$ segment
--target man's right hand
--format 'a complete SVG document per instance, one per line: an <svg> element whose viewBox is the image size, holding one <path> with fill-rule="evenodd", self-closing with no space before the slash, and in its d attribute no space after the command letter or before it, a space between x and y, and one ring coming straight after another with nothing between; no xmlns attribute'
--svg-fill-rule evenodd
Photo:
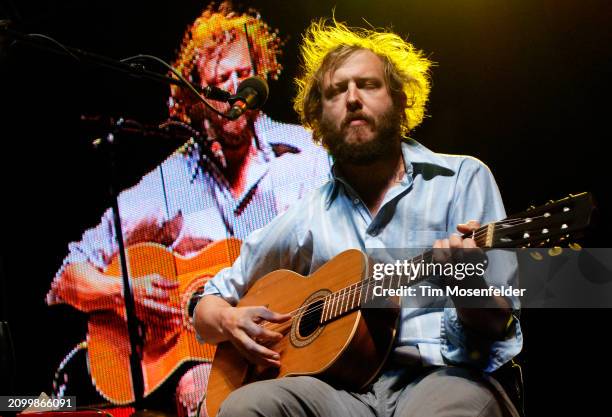
<svg viewBox="0 0 612 417"><path fill-rule="evenodd" d="M259 307L229 307L223 310L221 317L221 324L222 332L226 335L228 339L241 353L245 357L252 363L266 367L271 366L280 367L280 354L266 347L277 343L282 339L283 334L269 329L263 326L262 322L265 321L272 323L281 323L285 322L291 318L291 314L282 314L274 312L265 307L261 306Z"/></svg>
<svg viewBox="0 0 612 417"><path fill-rule="evenodd" d="M245 307L234 307L220 296L214 295L204 295L196 306L194 314L194 326L198 334L203 341L212 344L216 344L226 341L230 341L246 359L255 364L266 367L271 366L280 367L280 355L268 347L280 341L283 335L279 332L263 327L265 321L272 323L283 323L291 318L291 314L282 314L274 312L263 306Z"/></svg>
<svg viewBox="0 0 612 417"><path fill-rule="evenodd" d="M62 275L52 283L52 291L54 296L82 311L88 313L105 310L110 311L121 309L124 305L122 282L120 278L104 274L88 263L69 264ZM152 274L133 281L133 292L137 316L145 323L167 328L171 328L180 324L181 312L177 305L170 300L170 294L178 289L178 282L169 280L158 274Z"/></svg>

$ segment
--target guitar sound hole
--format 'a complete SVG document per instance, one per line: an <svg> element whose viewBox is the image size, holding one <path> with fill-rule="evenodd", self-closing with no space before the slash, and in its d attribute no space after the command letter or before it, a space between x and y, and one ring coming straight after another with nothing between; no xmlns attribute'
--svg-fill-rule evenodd
<svg viewBox="0 0 612 417"><path fill-rule="evenodd" d="M317 330L319 326L323 308L323 300L319 300L314 302L308 306L305 312L301 316L299 323L298 329L300 337L307 337L313 333Z"/></svg>
<svg viewBox="0 0 612 417"><path fill-rule="evenodd" d="M188 308L188 316L189 318L193 317L193 315L195 308L197 304L201 298L201 296L204 292L204 287L203 285L197 288L197 289L192 295L189 301ZM195 296L197 295L198 297Z"/></svg>

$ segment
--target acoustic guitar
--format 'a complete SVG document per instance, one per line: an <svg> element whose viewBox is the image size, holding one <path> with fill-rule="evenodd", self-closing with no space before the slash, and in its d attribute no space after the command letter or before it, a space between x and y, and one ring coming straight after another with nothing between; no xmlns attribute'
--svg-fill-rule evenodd
<svg viewBox="0 0 612 417"><path fill-rule="evenodd" d="M145 398L163 384L182 364L193 361L202 362L210 362L213 358L215 347L207 344L201 344L196 340L191 318L189 314L191 296L202 288L206 281L223 268L231 265L239 253L241 241L237 239L232 238L212 243L193 256L185 257L174 253L164 246L154 243L142 243L128 247L127 252L132 288L142 285L145 276L155 273L179 284L178 289L170 291L170 303L180 308L183 314L180 325L171 327L145 326L141 361L144 383L144 394ZM98 311L90 315L88 323L88 355L90 371L93 383L100 394L114 404L127 404L134 401L131 381L129 359L130 348L125 316L125 309L120 306L112 309ZM119 257L115 256L107 268L106 274L122 279Z"/></svg>
<svg viewBox="0 0 612 417"><path fill-rule="evenodd" d="M277 324L264 321L260 324L282 333L284 338L269 347L281 354L281 367L262 369L247 362L230 342L219 343L215 354L205 399L208 416L216 416L221 404L231 392L246 384L258 380L300 375L311 375L325 380L336 386L357 391L367 386L380 371L392 347L399 311L397 300L389 300L391 308L361 308L374 300L373 285L382 285L386 288L414 285L421 282L421 278L392 277L377 281L368 276L367 256L358 250L347 250L334 257L308 277L286 270L277 270L266 275L255 282L238 304L239 307L264 305L276 312L291 312L292 318L285 323ZM565 241L589 224L593 205L591 194L582 193L509 217L504 220L486 225L464 237L474 237L478 246L484 248L500 248L554 245ZM433 256L430 250L410 260L416 263Z"/></svg>

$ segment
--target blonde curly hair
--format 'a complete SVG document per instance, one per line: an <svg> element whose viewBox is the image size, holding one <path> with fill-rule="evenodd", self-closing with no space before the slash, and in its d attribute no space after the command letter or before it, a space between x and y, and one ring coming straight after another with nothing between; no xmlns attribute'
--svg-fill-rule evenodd
<svg viewBox="0 0 612 417"><path fill-rule="evenodd" d="M246 36L249 44L251 58L255 66L256 75L277 79L283 68L276 58L281 54L282 41L278 36L278 31L270 28L256 11L252 9L244 13L236 13L230 1L224 1L217 6L213 4L209 5L195 21L186 29L181 46L173 65L179 72L197 87L201 87L203 82L200 78L197 69L197 63L202 56L212 60L219 54L221 47L235 41L238 36ZM172 84L168 104L171 117L177 118L187 123L191 123L190 108L197 102L188 90Z"/></svg>
<svg viewBox="0 0 612 417"><path fill-rule="evenodd" d="M337 68L351 55L358 50L367 49L379 56L383 60L385 80L396 105L405 104L401 125L401 134L405 135L421 123L425 115L425 108L430 90L430 67L434 64L422 52L396 34L388 32L359 28L351 28L333 18L330 24L324 19L312 22L304 34L301 46L302 63L301 76L295 79L297 87L297 94L294 100L294 107L304 125L313 130L313 137L317 140L321 140L320 125L322 107L321 103L323 78L325 74Z"/></svg>

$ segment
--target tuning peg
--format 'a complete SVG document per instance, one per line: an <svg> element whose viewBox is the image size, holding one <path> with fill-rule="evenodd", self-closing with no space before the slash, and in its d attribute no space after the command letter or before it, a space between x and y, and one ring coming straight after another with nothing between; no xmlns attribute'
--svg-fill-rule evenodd
<svg viewBox="0 0 612 417"><path fill-rule="evenodd" d="M582 250L582 248L580 244L573 242L568 245L570 249L575 250L573 251L578 251Z"/></svg>
<svg viewBox="0 0 612 417"><path fill-rule="evenodd" d="M561 247L557 246L554 247L549 249L548 251L548 255L552 257L560 255L563 251L563 250Z"/></svg>

